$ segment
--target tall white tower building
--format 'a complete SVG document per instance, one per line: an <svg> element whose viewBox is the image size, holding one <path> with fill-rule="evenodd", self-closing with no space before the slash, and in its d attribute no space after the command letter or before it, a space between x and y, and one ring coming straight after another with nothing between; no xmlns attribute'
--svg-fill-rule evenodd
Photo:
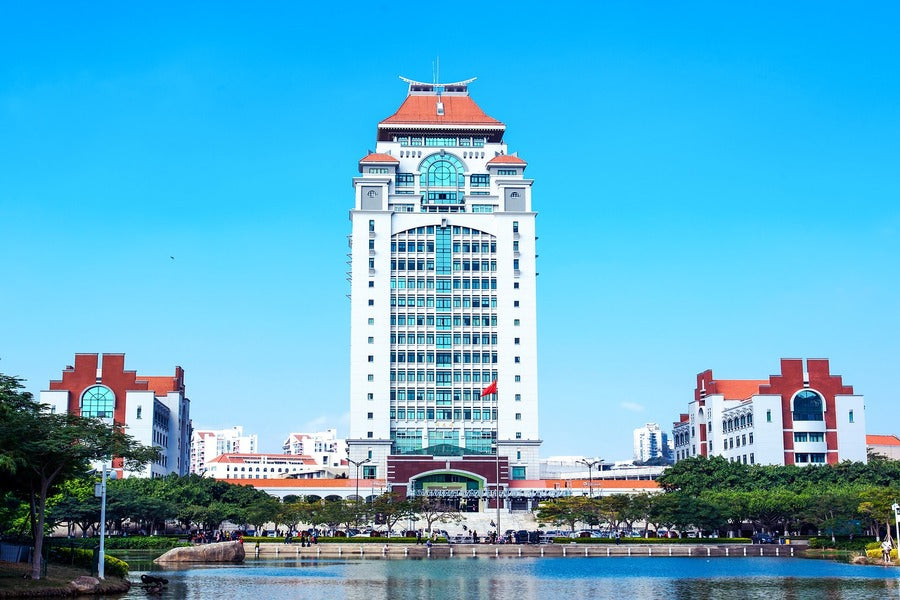
<svg viewBox="0 0 900 600"><path fill-rule="evenodd" d="M643 462L658 458L666 458L668 454L668 437L667 433L663 432L658 424L654 423L647 423L644 427L633 429L633 439L634 461Z"/></svg>
<svg viewBox="0 0 900 600"><path fill-rule="evenodd" d="M375 151L360 159L351 219L351 415L349 453L353 462L365 461L360 476L413 485L417 471L410 459L422 455L421 471L433 468L432 457L488 458L496 462L500 480L538 478L538 446L535 214L532 209L532 180L525 178L526 161L509 152L503 138L505 124L485 114L467 93L470 80L442 85L403 80L409 85L408 96L396 112L378 124ZM487 487L493 477L461 473L469 490ZM388 457L405 457L403 472L388 472ZM498 393L482 396L482 390L496 380ZM473 470L494 470L492 461Z"/></svg>

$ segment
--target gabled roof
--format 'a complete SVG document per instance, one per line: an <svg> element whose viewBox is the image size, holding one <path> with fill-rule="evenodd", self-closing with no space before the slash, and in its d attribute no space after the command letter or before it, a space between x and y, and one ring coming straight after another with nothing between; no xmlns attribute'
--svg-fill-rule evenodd
<svg viewBox="0 0 900 600"><path fill-rule="evenodd" d="M866 444L869 446L900 446L900 438L894 435L881 435L875 434L875 435L866 435Z"/></svg>
<svg viewBox="0 0 900 600"><path fill-rule="evenodd" d="M388 126L421 125L489 126L496 129L505 129L505 124L489 116L467 95L410 94L394 114L379 123L379 129ZM438 101L443 103L443 114L438 114Z"/></svg>
<svg viewBox="0 0 900 600"><path fill-rule="evenodd" d="M395 163L399 164L399 160L391 155L383 153L370 153L365 157L358 162L363 163Z"/></svg>
<svg viewBox="0 0 900 600"><path fill-rule="evenodd" d="M527 165L527 162L515 155L498 155L488 161L487 165L494 164L500 164L523 165L521 166Z"/></svg>

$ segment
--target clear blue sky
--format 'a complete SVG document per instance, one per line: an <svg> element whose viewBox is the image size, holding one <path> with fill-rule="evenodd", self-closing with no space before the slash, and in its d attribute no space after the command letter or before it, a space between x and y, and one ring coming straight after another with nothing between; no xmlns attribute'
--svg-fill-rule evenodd
<svg viewBox="0 0 900 600"><path fill-rule="evenodd" d="M631 2L412 5L378 2L0 3L0 371L26 378L28 390L38 393L80 352L125 352L127 367L145 375L165 375L183 365L195 427L242 425L273 452L289 432L331 426L348 432L349 287L344 276L356 162L374 145L376 123L397 109L407 90L397 75L429 80L438 54L444 81L478 76L470 91L485 112L507 123L509 148L528 160L539 227L539 336L542 455L579 454L628 459L633 428L653 420L668 428L691 398L696 373L711 367L718 378L764 378L778 372L780 357L823 357L866 399L869 432L898 433L900 286L900 36L897 4L832 2L710 3Z"/></svg>

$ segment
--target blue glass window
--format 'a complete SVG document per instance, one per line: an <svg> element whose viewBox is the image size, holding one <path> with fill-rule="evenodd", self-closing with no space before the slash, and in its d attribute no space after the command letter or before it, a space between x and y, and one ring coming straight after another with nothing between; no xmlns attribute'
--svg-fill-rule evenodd
<svg viewBox="0 0 900 600"><path fill-rule="evenodd" d="M424 187L458 187L462 182L464 167L461 161L451 154L434 154L423 160L420 166L420 184Z"/></svg>
<svg viewBox="0 0 900 600"><path fill-rule="evenodd" d="M107 387L98 385L89 388L82 394L81 401L81 416L91 418L105 418L112 419L115 406L115 397L113 391Z"/></svg>
<svg viewBox="0 0 900 600"><path fill-rule="evenodd" d="M821 396L810 390L805 390L798 393L794 398L793 417L794 421L823 421L823 404Z"/></svg>

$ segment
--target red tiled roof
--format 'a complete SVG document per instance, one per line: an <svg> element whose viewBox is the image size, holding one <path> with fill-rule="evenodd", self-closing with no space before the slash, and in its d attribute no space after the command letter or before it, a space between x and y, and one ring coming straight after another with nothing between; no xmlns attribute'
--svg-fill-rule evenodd
<svg viewBox="0 0 900 600"><path fill-rule="evenodd" d="M744 400L759 393L759 385L768 384L768 380L715 380L716 390L714 393L721 394L728 400Z"/></svg>
<svg viewBox="0 0 900 600"><path fill-rule="evenodd" d="M359 162L374 163L399 163L399 160L392 156L388 154L382 153L369 153L366 157L362 158Z"/></svg>
<svg viewBox="0 0 900 600"><path fill-rule="evenodd" d="M881 446L900 446L900 438L894 435L882 435L876 434L874 435L866 435L866 441L867 445L874 446L876 445Z"/></svg>
<svg viewBox="0 0 900 600"><path fill-rule="evenodd" d="M489 160L487 164L506 164L527 165L526 161L514 155L499 155Z"/></svg>
<svg viewBox="0 0 900 600"><path fill-rule="evenodd" d="M308 479L288 479L227 479L228 483L240 485L248 485L258 488L292 488L296 487L313 488L354 488L358 485L356 479L328 479L324 478ZM358 482L360 492L367 491L373 488L380 488L385 486L385 480L377 479L365 479Z"/></svg>
<svg viewBox="0 0 900 600"><path fill-rule="evenodd" d="M317 464L312 457L305 455L269 454L230 453L226 453L219 456L207 462L210 463L231 463L246 464L246 460L250 460L263 457L281 459L285 459L289 462L315 465Z"/></svg>
<svg viewBox="0 0 900 600"><path fill-rule="evenodd" d="M166 376L151 376L147 377L143 376L139 376L137 381L147 381L148 385L148 389L153 391L156 396L166 396L168 393L177 391L175 378Z"/></svg>
<svg viewBox="0 0 900 600"><path fill-rule="evenodd" d="M437 115L437 108L438 96L430 94L424 95L413 94L408 96L396 112L391 116L380 122L378 126L389 125L430 124L435 125L492 125L501 128L505 127L503 123L485 114L479 106L468 96L442 95L441 100L444 106L444 115Z"/></svg>

